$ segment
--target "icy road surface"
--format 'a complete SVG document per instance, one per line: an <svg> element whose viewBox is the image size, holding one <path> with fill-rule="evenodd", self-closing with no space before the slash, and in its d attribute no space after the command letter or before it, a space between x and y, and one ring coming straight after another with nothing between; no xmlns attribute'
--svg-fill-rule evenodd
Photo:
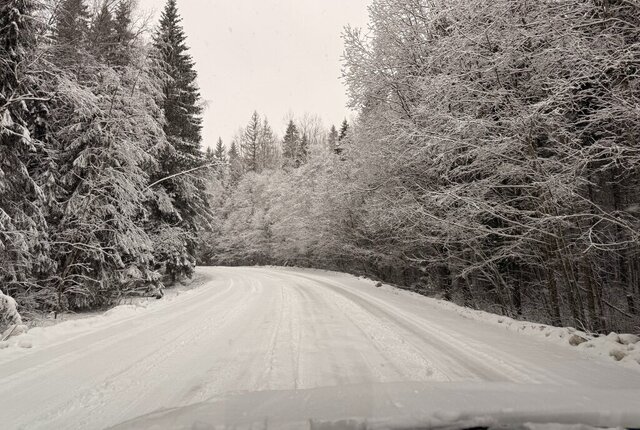
<svg viewBox="0 0 640 430"><path fill-rule="evenodd" d="M375 288L371 282L336 273L296 269L256 268L202 268L198 271L209 278L204 285L168 300L153 301L144 309L128 312L126 307L83 320L34 331L32 348L8 348L0 351L0 424L1 428L96 429L112 426L159 409L190 405L211 400L230 398L239 393L341 386L354 398L364 399L383 389L389 396L405 382L417 395L426 389L433 400L439 391L428 389L451 382L450 387L470 387L481 396L486 385L485 403L493 404L490 397L499 393L517 403L517 390L510 396L508 387L517 385L530 394L540 387L537 408L554 407L554 392L569 389L585 406L600 399L637 415L640 410L640 373L608 361L582 355L573 349L509 331L501 327L468 319L421 296L389 287ZM454 396L439 400L440 407L461 408L470 407L450 389ZM380 409L364 401L362 410L343 413L376 413ZM310 393L305 399L333 397L319 389ZM412 403L428 405L430 400L414 397ZM399 401L392 406L401 411L403 406ZM232 420L231 410L221 414Z"/></svg>

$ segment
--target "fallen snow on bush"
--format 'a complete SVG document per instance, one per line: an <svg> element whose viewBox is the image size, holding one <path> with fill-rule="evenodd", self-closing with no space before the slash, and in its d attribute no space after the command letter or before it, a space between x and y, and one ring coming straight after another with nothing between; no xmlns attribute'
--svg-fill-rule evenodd
<svg viewBox="0 0 640 430"><path fill-rule="evenodd" d="M11 297L4 294L0 289L0 341L11 336L23 333L26 329L23 324L21 317L17 310L17 306L15 300Z"/></svg>

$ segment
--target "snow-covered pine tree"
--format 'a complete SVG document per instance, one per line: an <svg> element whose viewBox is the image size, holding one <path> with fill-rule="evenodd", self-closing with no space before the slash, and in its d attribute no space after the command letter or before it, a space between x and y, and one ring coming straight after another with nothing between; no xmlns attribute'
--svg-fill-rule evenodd
<svg viewBox="0 0 640 430"><path fill-rule="evenodd" d="M227 158L226 149L223 143L222 138L219 138L217 142L215 150L214 149L213 155L214 159L223 164L227 164Z"/></svg>
<svg viewBox="0 0 640 430"><path fill-rule="evenodd" d="M259 155L258 164L261 171L265 169L273 169L278 167L279 152L276 143L276 137L274 132L266 117L265 117L262 124L259 143Z"/></svg>
<svg viewBox="0 0 640 430"><path fill-rule="evenodd" d="M90 14L84 0L63 0L55 11L53 32L55 44L55 58L57 64L80 64L79 56L83 55L87 44L87 36L89 32L90 25Z"/></svg>
<svg viewBox="0 0 640 430"><path fill-rule="evenodd" d="M342 152L339 147L338 138L338 132L335 126L333 125L332 125L329 132L328 137L328 142L329 150L338 154Z"/></svg>
<svg viewBox="0 0 640 430"><path fill-rule="evenodd" d="M211 147L207 147L205 153L205 158L208 163L214 161L214 152L212 148Z"/></svg>
<svg viewBox="0 0 640 430"><path fill-rule="evenodd" d="M300 140L300 144L296 156L296 164L299 168L299 166L306 163L308 159L309 155L309 138L307 134L303 133L302 137Z"/></svg>
<svg viewBox="0 0 640 430"><path fill-rule="evenodd" d="M57 139L71 149L65 157L69 162L60 180L63 188L60 211L53 236L59 268L57 287L59 309L71 308L76 309L110 303L131 288L139 288L157 280L153 270L152 244L140 221L148 178L142 167L151 160L138 142L138 134L141 128L153 128L154 124L147 126L138 117L130 114L144 107L138 101L136 92L126 87L133 82L126 82L110 69L105 69L91 88L76 87L61 95L70 106L80 99L84 102L74 110L70 123L59 131ZM113 88L119 89L115 95Z"/></svg>
<svg viewBox="0 0 640 430"><path fill-rule="evenodd" d="M47 67L36 50L37 20L33 19L34 3L28 0L11 0L0 3L0 283L7 294L14 296L23 304L32 304L35 296L43 294L40 288L35 282L38 276L51 270L52 264L49 258L49 245L47 236L46 207L50 177L50 162L48 142L48 96L41 87L42 77L39 71Z"/></svg>
<svg viewBox="0 0 640 430"><path fill-rule="evenodd" d="M132 27L133 0L121 0L118 4L114 14L114 21L113 23L115 35L115 44L117 48L112 55L111 62L118 67L130 63L131 59L128 55L132 52L129 48L135 40L135 35Z"/></svg>
<svg viewBox="0 0 640 430"><path fill-rule="evenodd" d="M230 148L228 152L229 172L229 185L233 186L237 184L244 173L243 170L242 160L239 153L238 146L234 139L231 144Z"/></svg>
<svg viewBox="0 0 640 430"><path fill-rule="evenodd" d="M110 8L113 2L110 0L101 0L101 4L99 4L99 8L92 18L88 33L89 48L95 58L101 62L111 65L113 60L117 54L119 42L119 38L116 29L116 22ZM126 45L123 44L123 49L126 49Z"/></svg>
<svg viewBox="0 0 640 430"><path fill-rule="evenodd" d="M255 111L254 111L248 124L244 130L241 143L241 151L245 169L247 171L260 172L260 139L262 131L260 115Z"/></svg>
<svg viewBox="0 0 640 430"><path fill-rule="evenodd" d="M157 75L163 79L164 130L169 144L168 148L160 156L159 168L154 174L153 179L157 180L189 170L205 164L204 155L201 148L202 109L199 92L196 82L197 76L195 66L186 43L186 37L177 8L176 0L168 0L161 16L160 24L154 36L154 46L157 58ZM205 193L205 176L195 173L190 175L178 175L158 184L164 197L153 212L150 227L155 234L157 245L155 256L163 266L166 277L172 281L192 274L195 263L195 248L194 235L199 225L208 219L208 205Z"/></svg>
<svg viewBox="0 0 640 430"><path fill-rule="evenodd" d="M284 161L285 166L294 167L298 167L297 159L299 144L300 146L300 138L298 130L293 120L290 120L287 127L283 140L282 145L282 153Z"/></svg>
<svg viewBox="0 0 640 430"><path fill-rule="evenodd" d="M340 142L344 140L347 136L349 131L349 125L348 120L344 119L339 132L338 141Z"/></svg>
<svg viewBox="0 0 640 430"><path fill-rule="evenodd" d="M231 146L228 152L228 156L230 161L235 159L239 158L239 153L236 142L234 139L231 144Z"/></svg>
<svg viewBox="0 0 640 430"><path fill-rule="evenodd" d="M148 170L157 164L153 155L165 140L161 124L160 111L155 101L159 93L143 49L138 46L120 44L113 38L110 44L90 44L90 37L105 39L115 35L109 11L101 8L103 16L85 32L77 33L82 39L71 41L60 37L61 31L74 20L58 15L56 47L59 52L71 51L68 46L79 47L80 52L54 60L59 68L56 97L52 113L56 125L55 136L58 170L56 204L51 209L49 217L55 259L58 269L50 278L49 286L56 291L56 301L53 305L57 310L85 308L110 303L131 290L143 290L158 282L158 275L154 270L152 242L144 228L145 203L155 195L147 189L149 181ZM106 64L111 53L128 51L132 64L122 63L117 70Z"/></svg>

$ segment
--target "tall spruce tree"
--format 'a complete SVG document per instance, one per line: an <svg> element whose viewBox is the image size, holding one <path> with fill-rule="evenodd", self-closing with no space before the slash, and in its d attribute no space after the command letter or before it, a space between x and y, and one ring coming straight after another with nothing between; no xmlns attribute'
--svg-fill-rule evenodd
<svg viewBox="0 0 640 430"><path fill-rule="evenodd" d="M340 142L344 140L347 137L349 129L349 124L346 119L344 119L340 129L338 140Z"/></svg>
<svg viewBox="0 0 640 430"><path fill-rule="evenodd" d="M91 51L98 61L107 62L112 58L116 43L115 23L109 7L109 1L103 0L100 8L93 18L89 31L89 44Z"/></svg>
<svg viewBox="0 0 640 430"><path fill-rule="evenodd" d="M243 174L243 165L236 141L234 139L231 144L230 148L228 152L229 168L229 184L233 186L237 184L240 180Z"/></svg>
<svg viewBox="0 0 640 430"><path fill-rule="evenodd" d="M168 0L161 17L159 28L154 36L154 45L158 54L160 72L165 76L164 93L165 131L170 142L175 147L175 153L168 162L173 169L189 169L201 163L203 156L201 149L202 109L200 102L200 96L196 81L197 75L194 62L189 52L184 31L181 25L181 18L178 13L176 0Z"/></svg>
<svg viewBox="0 0 640 430"><path fill-rule="evenodd" d="M214 159L218 161L222 164L226 164L227 162L227 158L226 149L223 143L222 138L219 138L217 142L216 147L213 153Z"/></svg>
<svg viewBox="0 0 640 430"><path fill-rule="evenodd" d="M55 138L57 145L58 181L56 193L57 203L51 208L49 217L52 242L56 245L52 255L59 269L51 277L50 286L56 293L55 308L59 310L84 308L111 303L123 294L132 290L144 290L158 281L152 252L154 248L144 221L145 205L150 196L148 167L157 165L151 149L165 140L155 99L158 94L155 81L149 73L149 64L138 49L117 41L114 21L108 8L102 5L87 32L77 33L85 38L72 41L78 47L87 46L86 52L68 56L59 65L64 85L60 86L52 114L56 121ZM137 65L112 68L109 59L113 52L128 52L126 58L137 58ZM70 25L69 17L61 15L55 26L60 30ZM61 38L57 44L67 43ZM92 73L86 73L88 64ZM106 43L91 43L98 40Z"/></svg>
<svg viewBox="0 0 640 430"><path fill-rule="evenodd" d="M154 36L154 45L157 57L157 73L163 80L163 105L165 121L164 129L169 145L167 149L160 155L160 167L153 178L162 182L158 185L164 189L164 197L158 202L153 221L158 244L163 247L156 252L157 259L163 263L165 276L172 281L192 274L195 263L195 248L194 235L199 226L208 216L208 207L205 192L205 180L203 175L181 175L181 173L205 164L204 154L201 150L202 109L199 92L196 82L197 76L195 65L186 42L186 35L182 26L176 0L168 0L161 16L160 24Z"/></svg>
<svg viewBox="0 0 640 430"><path fill-rule="evenodd" d="M300 138L298 130L293 120L289 120L283 141L282 146L282 154L284 158L284 162L285 166L296 167L299 165L297 160L300 142Z"/></svg>
<svg viewBox="0 0 640 430"><path fill-rule="evenodd" d="M260 139L262 131L260 115L255 110L249 122L244 131L242 138L241 147L242 157L246 171L260 172Z"/></svg>
<svg viewBox="0 0 640 430"><path fill-rule="evenodd" d="M56 53L56 63L68 65L75 63L76 65L80 62L79 59L87 45L87 37L89 30L90 14L84 0L63 0L58 8L54 18L54 37Z"/></svg>
<svg viewBox="0 0 640 430"><path fill-rule="evenodd" d="M278 167L276 165L278 156L276 142L276 137L274 132L266 117L265 117L262 124L259 145L259 167L260 171L267 169L272 169Z"/></svg>
<svg viewBox="0 0 640 430"><path fill-rule="evenodd" d="M16 296L23 305L40 292L35 280L39 274L48 272L53 268L48 255L49 248L47 236L46 213L47 187L50 177L48 169L49 160L47 147L48 109L45 103L46 98L38 84L42 78L38 71L47 67L35 51L36 26L37 20L33 19L34 3L29 0L11 0L0 3L0 285L6 293Z"/></svg>
<svg viewBox="0 0 640 430"><path fill-rule="evenodd" d="M339 137L338 132L335 126L333 125L332 125L329 132L328 137L328 142L329 150L336 153L336 154L340 154L342 151L342 149L339 144Z"/></svg>
<svg viewBox="0 0 640 430"><path fill-rule="evenodd" d="M113 21L114 39L115 37L114 49L109 60L115 66L124 66L130 64L132 60L131 55L131 47L136 38L132 26L133 0L121 0L118 5L114 13Z"/></svg>
<svg viewBox="0 0 640 430"><path fill-rule="evenodd" d="M305 133L303 133L297 153L296 162L296 168L306 163L308 159L309 153L309 148L310 144L308 135Z"/></svg>

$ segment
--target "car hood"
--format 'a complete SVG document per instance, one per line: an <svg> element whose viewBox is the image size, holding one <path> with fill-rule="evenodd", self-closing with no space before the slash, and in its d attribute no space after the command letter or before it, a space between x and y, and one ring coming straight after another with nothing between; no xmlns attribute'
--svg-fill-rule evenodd
<svg viewBox="0 0 640 430"><path fill-rule="evenodd" d="M528 385L505 383L455 383L399 382L393 383L359 384L298 390L279 390L229 394L200 403L160 410L117 425L113 429L207 429L211 428L310 429L424 428L449 429L482 428L532 428L524 424L535 423L534 428L562 428L619 427L629 428L640 427L640 389L613 390L554 385Z"/></svg>

